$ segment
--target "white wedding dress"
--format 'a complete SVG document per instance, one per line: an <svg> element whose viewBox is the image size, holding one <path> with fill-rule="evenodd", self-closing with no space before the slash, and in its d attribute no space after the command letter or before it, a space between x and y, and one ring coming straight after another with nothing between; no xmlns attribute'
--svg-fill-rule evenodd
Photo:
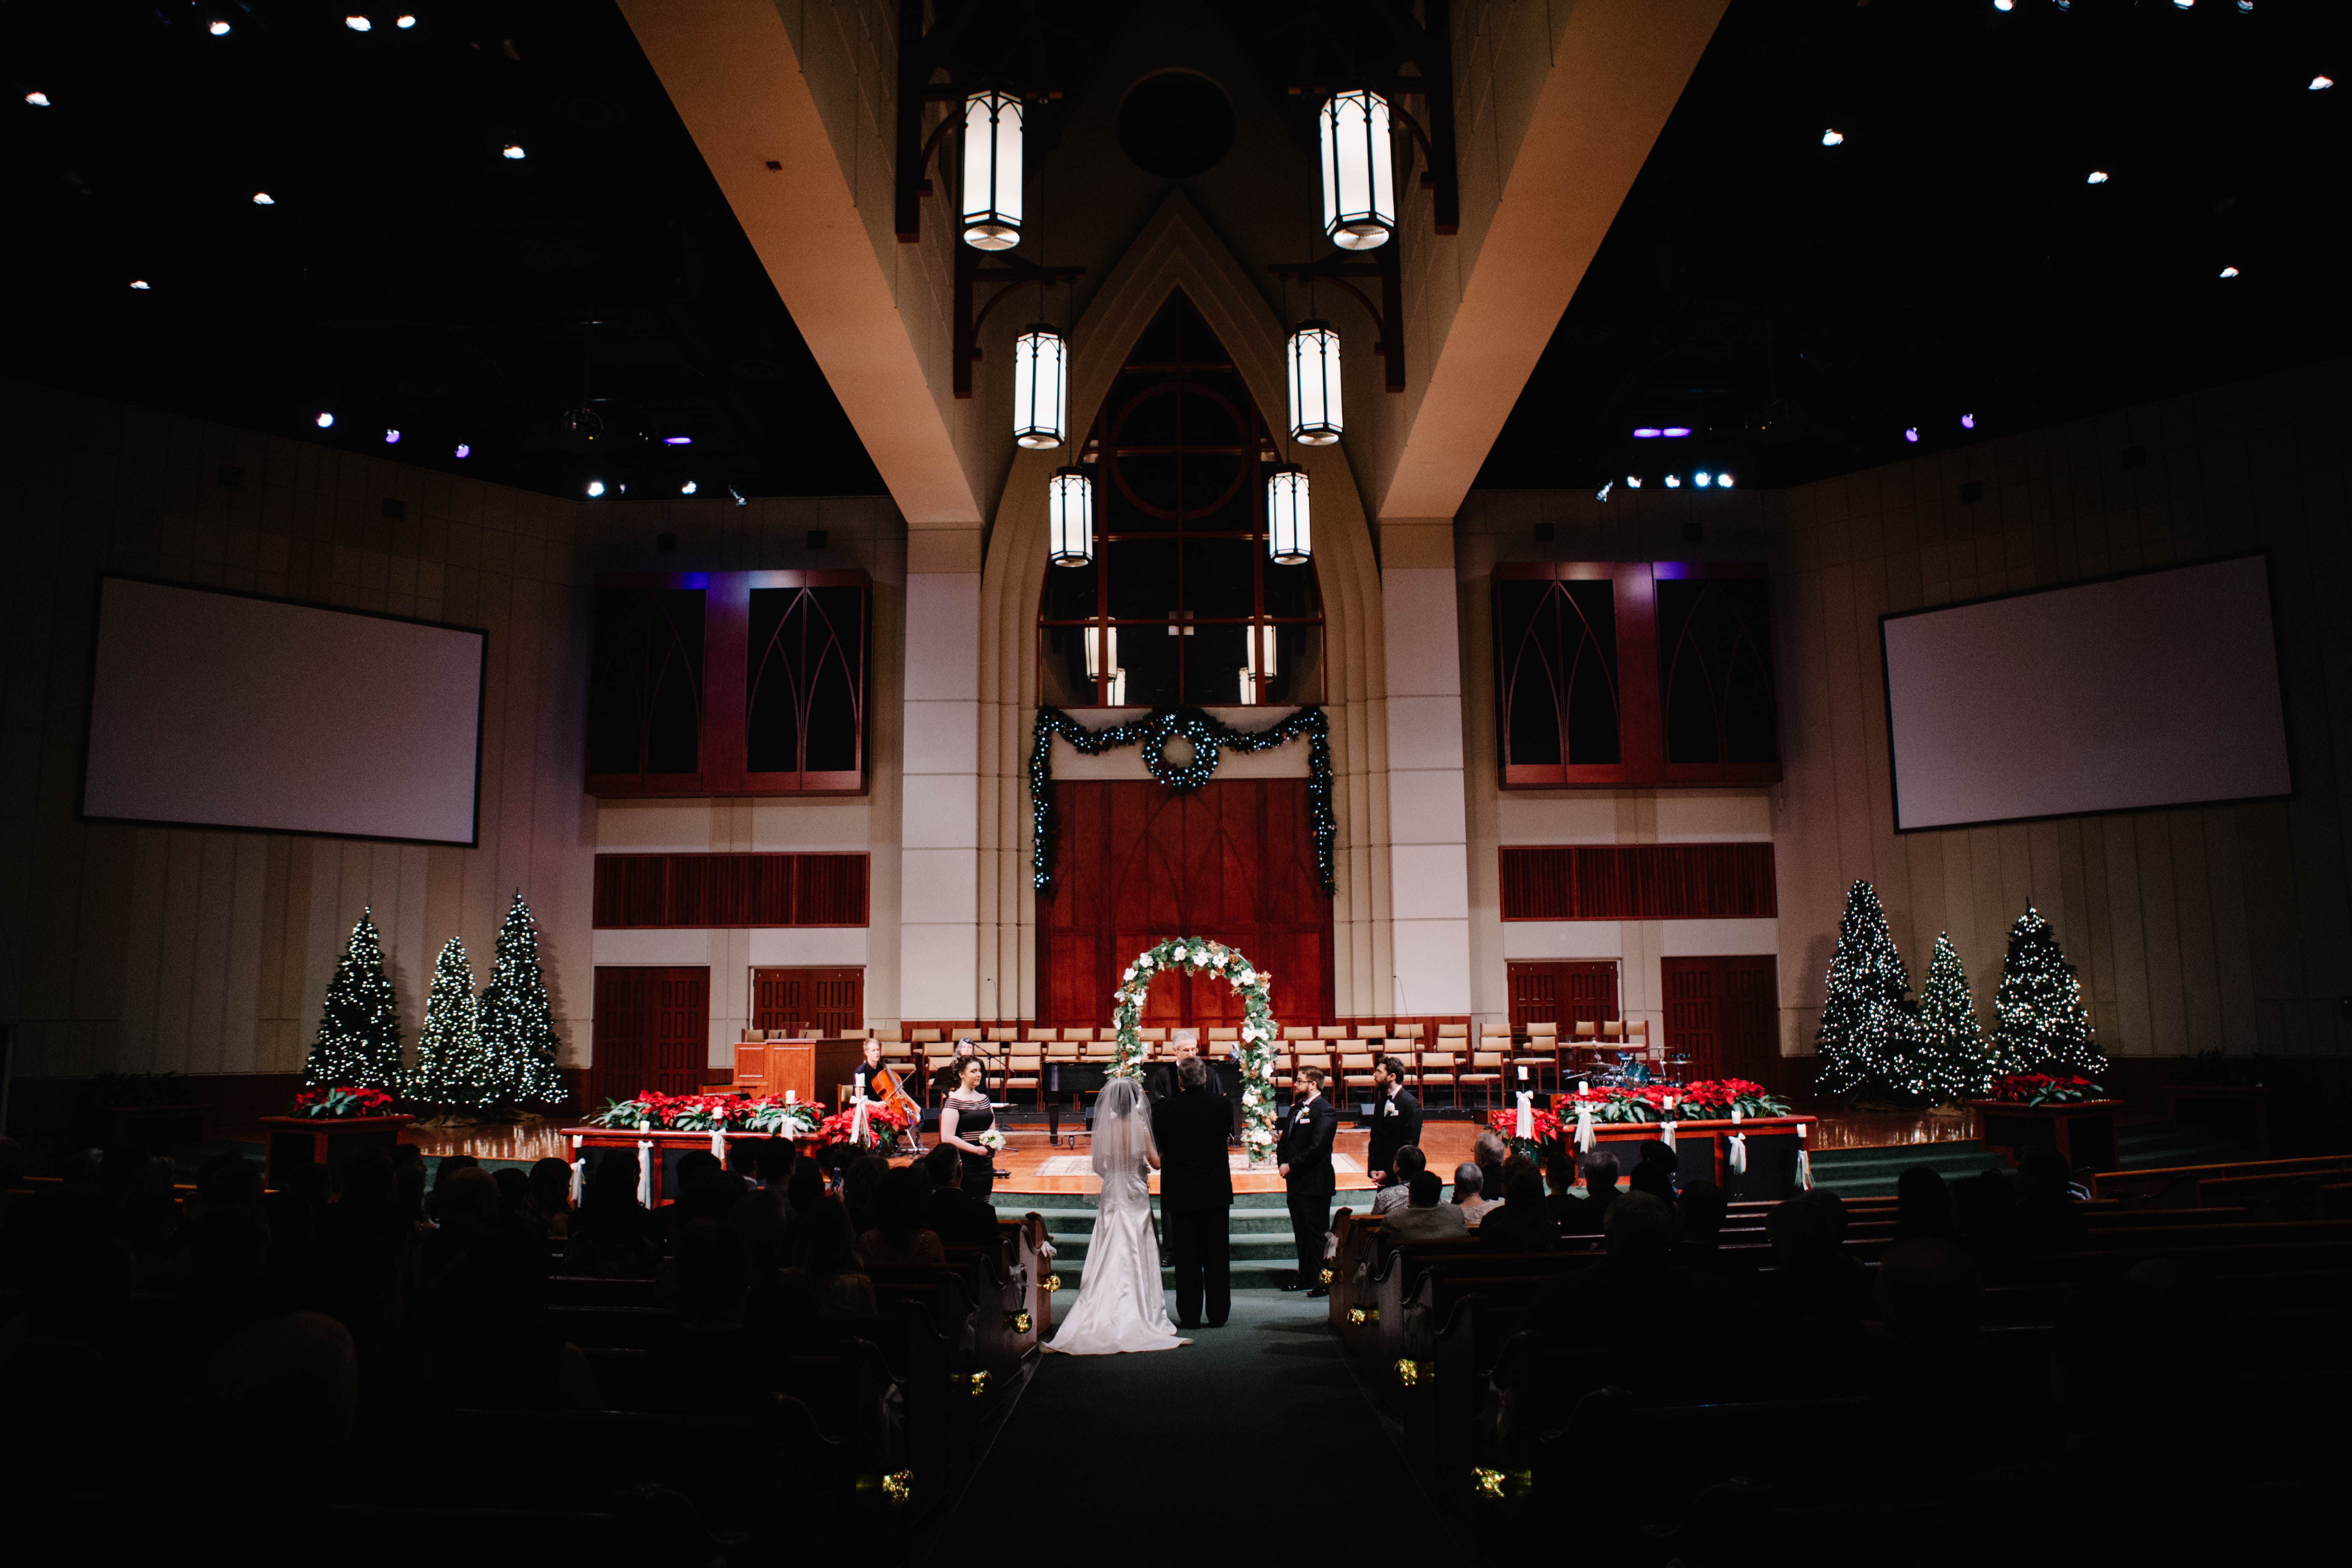
<svg viewBox="0 0 2352 1568"><path fill-rule="evenodd" d="M1116 1078L1106 1087L1097 1104L1091 1148L1093 1167L1103 1184L1078 1300L1045 1348L1062 1353L1087 1355L1167 1350L1185 1345L1166 1311L1158 1241L1152 1226L1148 1180L1150 1156L1154 1153L1150 1127L1150 1105L1139 1080Z"/></svg>

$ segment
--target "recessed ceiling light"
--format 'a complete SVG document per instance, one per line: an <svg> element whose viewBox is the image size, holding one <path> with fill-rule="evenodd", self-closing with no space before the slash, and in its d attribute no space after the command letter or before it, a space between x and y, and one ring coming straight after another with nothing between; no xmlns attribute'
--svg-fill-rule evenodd
<svg viewBox="0 0 2352 1568"><path fill-rule="evenodd" d="M232 29L231 24L224 19L215 18L209 22L207 31L214 37L221 37L228 35Z"/></svg>
<svg viewBox="0 0 2352 1568"><path fill-rule="evenodd" d="M141 291L148 291L151 286L145 279L132 279L129 286L131 289Z"/></svg>
<svg viewBox="0 0 2352 1568"><path fill-rule="evenodd" d="M2086 184L2095 185L2108 183L2110 176L2107 172L2101 170L2094 170L2086 176Z"/></svg>
<svg viewBox="0 0 2352 1568"><path fill-rule="evenodd" d="M37 107L47 107L51 105L51 101L46 92L37 89L26 93L24 100L27 105Z"/></svg>
<svg viewBox="0 0 2352 1568"><path fill-rule="evenodd" d="M1733 488L1733 477L1727 473L1717 475L1716 482L1718 488Z"/></svg>
<svg viewBox="0 0 2352 1568"><path fill-rule="evenodd" d="M416 24L417 18L413 15L404 14L397 17L395 26L402 30L412 29Z"/></svg>
<svg viewBox="0 0 2352 1568"><path fill-rule="evenodd" d="M1976 421L1973 414L1964 414L1960 418L1959 423L1964 429L1973 429L1976 426Z"/></svg>
<svg viewBox="0 0 2352 1568"><path fill-rule="evenodd" d="M1661 430L1654 426L1635 427L1632 432L1633 437L1644 439L1660 437Z"/></svg>
<svg viewBox="0 0 2352 1568"><path fill-rule="evenodd" d="M344 19L345 25L350 30L360 33L365 33L372 30L372 24L369 18L362 15L347 15Z"/></svg>
<svg viewBox="0 0 2352 1568"><path fill-rule="evenodd" d="M2175 8L2185 10L2193 8L2194 0L2172 0Z"/></svg>
<svg viewBox="0 0 2352 1568"><path fill-rule="evenodd" d="M1628 475L1625 479L1625 484L1629 489L1638 489L1642 488L1643 480L1637 476Z"/></svg>
<svg viewBox="0 0 2352 1568"><path fill-rule="evenodd" d="M2014 9L2014 0L1993 0L1994 8L1998 11L2006 13Z"/></svg>
<svg viewBox="0 0 2352 1568"><path fill-rule="evenodd" d="M255 192L251 199L254 205L268 206L276 205L274 197L265 191Z"/></svg>
<svg viewBox="0 0 2352 1568"><path fill-rule="evenodd" d="M335 417L331 412L321 412L316 416L314 422L317 426L322 429L331 427L335 421Z"/></svg>
<svg viewBox="0 0 2352 1568"><path fill-rule="evenodd" d="M1669 473L1664 479L1664 482L1666 488L1680 488L1680 480L1678 477Z"/></svg>
<svg viewBox="0 0 2352 1568"><path fill-rule="evenodd" d="M1826 129L1822 133L1820 143L1825 147L1833 147L1843 144L1845 139L1843 133L1834 129Z"/></svg>
<svg viewBox="0 0 2352 1568"><path fill-rule="evenodd" d="M459 459L464 459L470 457L470 445L460 443L455 448L455 457Z"/></svg>
<svg viewBox="0 0 2352 1568"><path fill-rule="evenodd" d="M1709 471L1701 470L1695 472L1693 477L1695 484L1699 488L1707 488L1713 483L1713 476Z"/></svg>
<svg viewBox="0 0 2352 1568"><path fill-rule="evenodd" d="M684 446L692 444L693 438L689 436L672 436L662 438L663 444L670 446Z"/></svg>
<svg viewBox="0 0 2352 1568"><path fill-rule="evenodd" d="M2331 89L2335 85L2332 79L2325 75L2315 75L2308 85L2308 90L2316 91Z"/></svg>
<svg viewBox="0 0 2352 1568"><path fill-rule="evenodd" d="M680 493L684 495L691 496L697 492L698 487L695 481L688 479L682 484Z"/></svg>
<svg viewBox="0 0 2352 1568"><path fill-rule="evenodd" d="M2240 270L2233 266L2229 266L2222 268L2219 274L2220 278L2225 279L2240 277Z"/></svg>
<svg viewBox="0 0 2352 1568"><path fill-rule="evenodd" d="M526 156L526 150L520 145L509 143L501 148L503 157L510 161L522 161Z"/></svg>
<svg viewBox="0 0 2352 1568"><path fill-rule="evenodd" d="M1613 481L1605 481L1595 495L1596 501L1608 502L1613 485Z"/></svg>
<svg viewBox="0 0 2352 1568"><path fill-rule="evenodd" d="M1664 427L1661 433L1665 438L1678 438L1689 437L1692 433L1691 427L1679 426L1669 426Z"/></svg>
<svg viewBox="0 0 2352 1568"><path fill-rule="evenodd" d="M402 432L396 428L387 428L384 433L384 444L398 444L402 437Z"/></svg>
<svg viewBox="0 0 2352 1568"><path fill-rule="evenodd" d="M1918 441L1919 436L1916 427L1907 427L1904 433L1904 437L1906 443L1915 444Z"/></svg>
<svg viewBox="0 0 2352 1568"><path fill-rule="evenodd" d="M586 486L586 494L592 499L603 496L605 490L605 487L601 479L591 479Z"/></svg>

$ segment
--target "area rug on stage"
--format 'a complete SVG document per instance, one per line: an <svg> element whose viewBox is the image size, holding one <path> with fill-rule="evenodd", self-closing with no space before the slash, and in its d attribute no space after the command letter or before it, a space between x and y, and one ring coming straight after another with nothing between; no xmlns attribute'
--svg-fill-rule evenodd
<svg viewBox="0 0 2352 1568"><path fill-rule="evenodd" d="M1093 1175L1090 1156L1086 1154L1065 1154L1045 1157L1036 1167L1034 1173L1044 1177ZM1336 1173L1361 1174L1362 1166L1347 1154L1334 1153L1332 1161ZM1246 1157L1241 1151L1229 1152L1229 1168L1236 1173L1248 1170Z"/></svg>

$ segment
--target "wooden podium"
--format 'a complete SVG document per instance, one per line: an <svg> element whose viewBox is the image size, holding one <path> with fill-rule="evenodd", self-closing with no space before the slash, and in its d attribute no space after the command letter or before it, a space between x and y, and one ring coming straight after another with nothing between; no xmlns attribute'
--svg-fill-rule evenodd
<svg viewBox="0 0 2352 1568"><path fill-rule="evenodd" d="M737 1044L732 1089L751 1098L784 1097L789 1090L797 1100L811 1101L816 1100L816 1040L805 1039L740 1041Z"/></svg>

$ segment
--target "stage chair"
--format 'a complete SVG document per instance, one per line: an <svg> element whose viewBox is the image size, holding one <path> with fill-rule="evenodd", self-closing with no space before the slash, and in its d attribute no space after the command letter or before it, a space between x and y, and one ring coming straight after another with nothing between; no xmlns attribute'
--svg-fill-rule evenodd
<svg viewBox="0 0 2352 1568"><path fill-rule="evenodd" d="M1622 1041L1625 1026L1622 1021L1604 1021L1600 1026L1600 1038L1605 1042Z"/></svg>
<svg viewBox="0 0 2352 1568"><path fill-rule="evenodd" d="M1456 1059L1451 1051L1432 1050L1414 1053L1417 1094L1427 1104L1429 1089L1444 1087L1450 1099L1458 1102L1459 1095L1456 1075Z"/></svg>
<svg viewBox="0 0 2352 1568"><path fill-rule="evenodd" d="M1352 1089L1360 1088L1369 1089L1372 1083L1374 1057L1369 1053L1342 1053L1339 1057L1340 1081L1343 1088Z"/></svg>
<svg viewBox="0 0 2352 1568"><path fill-rule="evenodd" d="M1505 1081L1503 1053L1497 1051L1479 1049L1472 1052L1470 1069L1458 1075L1457 1084L1465 1088L1475 1086L1484 1092L1486 1104L1491 1107L1496 1095Z"/></svg>
<svg viewBox="0 0 2352 1568"><path fill-rule="evenodd" d="M871 1037L888 1045L903 1043L903 1031L898 1026L879 1026L873 1030Z"/></svg>
<svg viewBox="0 0 2352 1568"><path fill-rule="evenodd" d="M1286 1041L1312 1040L1317 1038L1315 1028L1310 1026L1286 1026L1282 1028L1282 1038Z"/></svg>
<svg viewBox="0 0 2352 1568"><path fill-rule="evenodd" d="M990 1043L1017 1043L1021 1037L1021 1031L1018 1026L991 1026L985 1032L985 1039Z"/></svg>
<svg viewBox="0 0 2352 1568"><path fill-rule="evenodd" d="M1370 1040L1384 1040L1389 1037L1390 1032L1388 1026L1381 1024L1366 1024L1360 1026L1358 1030L1359 1037Z"/></svg>
<svg viewBox="0 0 2352 1568"><path fill-rule="evenodd" d="M1036 1054L1016 1053L1008 1056L1009 1074L1002 1083L1009 1100L1013 1091L1027 1090L1034 1100L1038 1100L1042 1075L1042 1058Z"/></svg>
<svg viewBox="0 0 2352 1568"><path fill-rule="evenodd" d="M942 1031L934 1027L918 1027L911 1032L910 1038L914 1043L938 1043L942 1041Z"/></svg>
<svg viewBox="0 0 2352 1568"><path fill-rule="evenodd" d="M1165 1027L1140 1027L1137 1030L1139 1038L1148 1042L1159 1041L1163 1042L1169 1037L1169 1029Z"/></svg>
<svg viewBox="0 0 2352 1568"><path fill-rule="evenodd" d="M1060 1035L1059 1027L1042 1028L1032 1026L1025 1030L1025 1041L1030 1042L1048 1042L1058 1041Z"/></svg>
<svg viewBox="0 0 2352 1568"><path fill-rule="evenodd" d="M1346 1025L1323 1025L1317 1027L1317 1037L1323 1040L1345 1040L1349 1036L1349 1030Z"/></svg>

